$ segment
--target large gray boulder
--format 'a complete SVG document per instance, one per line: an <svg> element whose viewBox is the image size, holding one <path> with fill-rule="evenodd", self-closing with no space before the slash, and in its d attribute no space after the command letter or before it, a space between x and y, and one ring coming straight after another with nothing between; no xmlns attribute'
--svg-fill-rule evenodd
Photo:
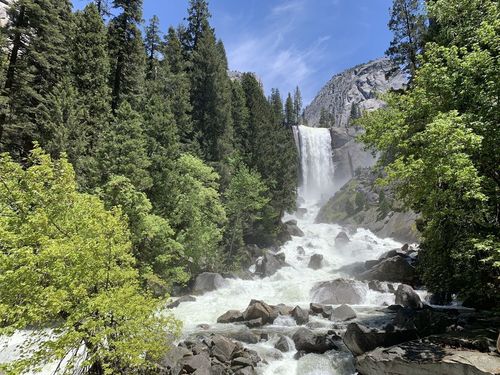
<svg viewBox="0 0 500 375"><path fill-rule="evenodd" d="M335 245L339 247L342 247L350 243L350 239L348 235L344 232L342 231L336 236L335 241Z"/></svg>
<svg viewBox="0 0 500 375"><path fill-rule="evenodd" d="M323 258L324 258L323 255L319 254L315 254L311 256L308 266L308 268L315 270L318 270L322 268Z"/></svg>
<svg viewBox="0 0 500 375"><path fill-rule="evenodd" d="M262 324L272 324L278 316L278 311L269 305L262 301L252 300L247 308L243 313L243 317L245 321L250 321L258 319L262 319Z"/></svg>
<svg viewBox="0 0 500 375"><path fill-rule="evenodd" d="M357 277L361 280L375 280L389 282L399 282L411 284L415 283L417 279L416 271L414 266L410 264L409 259L399 254L392 257L384 259L379 262L375 261L375 265Z"/></svg>
<svg viewBox="0 0 500 375"><path fill-rule="evenodd" d="M206 272L201 274L196 277L195 284L193 290L196 294L201 294L219 289L226 285L226 281L220 274L216 273L210 273Z"/></svg>
<svg viewBox="0 0 500 375"><path fill-rule="evenodd" d="M292 236L302 237L305 235L303 231L298 227L297 222L296 220L291 220L285 223L284 222L284 226L289 235Z"/></svg>
<svg viewBox="0 0 500 375"><path fill-rule="evenodd" d="M387 348L378 348L357 358L356 365L357 370L364 375L487 375L495 375L500 373L500 356L474 351L455 349L438 345L428 342L419 340Z"/></svg>
<svg viewBox="0 0 500 375"><path fill-rule="evenodd" d="M399 330L383 331L369 328L357 323L350 323L348 327L343 339L344 343L351 352L356 356L360 355L373 350L378 347L389 347L404 342L416 339L418 334L413 330Z"/></svg>
<svg viewBox="0 0 500 375"><path fill-rule="evenodd" d="M231 323L240 322L244 320L242 312L241 312L237 310L229 310L217 319L217 323L228 324L226 323Z"/></svg>
<svg viewBox="0 0 500 375"><path fill-rule="evenodd" d="M315 285L311 291L313 303L324 304L348 304L353 305L360 304L367 289L366 285L358 281L345 279L337 279L332 281L319 283Z"/></svg>
<svg viewBox="0 0 500 375"><path fill-rule="evenodd" d="M306 328L301 327L296 331L292 337L297 351L307 353L317 353L321 354L334 349L339 349L335 342L335 340L340 339L336 335L324 334L318 334Z"/></svg>
<svg viewBox="0 0 500 375"><path fill-rule="evenodd" d="M303 309L298 306L297 306L291 311L291 315L294 319L298 325L303 325L309 322L309 313L308 311Z"/></svg>
<svg viewBox="0 0 500 375"><path fill-rule="evenodd" d="M268 277L273 275L280 269L284 267L289 266L285 260L285 256L283 253L275 254L268 250L262 257L258 258L255 264L256 268L255 269L255 273L262 277Z"/></svg>
<svg viewBox="0 0 500 375"><path fill-rule="evenodd" d="M404 307L415 309L419 309L423 308L423 304L419 296L413 289L410 285L400 284L396 291L396 298L395 303Z"/></svg>
<svg viewBox="0 0 500 375"><path fill-rule="evenodd" d="M330 315L330 320L335 321L346 321L351 320L357 318L357 315L355 311L349 306L344 304L333 310L331 316Z"/></svg>

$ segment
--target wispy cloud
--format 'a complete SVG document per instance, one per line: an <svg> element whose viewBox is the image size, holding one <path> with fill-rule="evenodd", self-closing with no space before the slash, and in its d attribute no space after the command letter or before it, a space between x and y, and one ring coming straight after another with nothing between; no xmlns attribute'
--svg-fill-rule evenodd
<svg viewBox="0 0 500 375"><path fill-rule="evenodd" d="M285 1L277 5L272 8L271 13L276 16L282 15L286 13L293 13L298 12L303 10L305 5L305 1L303 0L295 0L291 1Z"/></svg>

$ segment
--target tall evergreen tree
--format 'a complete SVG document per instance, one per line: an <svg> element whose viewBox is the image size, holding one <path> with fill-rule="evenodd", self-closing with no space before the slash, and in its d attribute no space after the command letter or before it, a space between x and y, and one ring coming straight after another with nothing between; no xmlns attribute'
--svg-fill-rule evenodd
<svg viewBox="0 0 500 375"><path fill-rule="evenodd" d="M75 33L72 45L72 79L78 94L79 104L82 108L82 114L80 126L84 135L85 144L84 153L79 155L67 154L74 166L80 186L89 189L95 187L96 181L92 180L96 173L95 151L100 138L108 127L111 115L111 92L109 85L110 64L107 49L107 30L96 5L90 4L82 11L75 14Z"/></svg>
<svg viewBox="0 0 500 375"><path fill-rule="evenodd" d="M289 93L286 100L285 105L285 122L288 127L296 125L295 114L294 102L292 98L292 95Z"/></svg>
<svg viewBox="0 0 500 375"><path fill-rule="evenodd" d="M110 0L94 0L94 4L96 5L98 13L102 17L108 16L110 14L109 1Z"/></svg>
<svg viewBox="0 0 500 375"><path fill-rule="evenodd" d="M418 55L422 52L424 41L426 26L426 19L423 0L394 0L391 12L391 18L389 22L389 28L394 34L390 47L386 53L389 57L399 65L409 74L413 76L418 66Z"/></svg>
<svg viewBox="0 0 500 375"><path fill-rule="evenodd" d="M53 91L68 73L68 42L72 32L71 6L69 0L42 0L35 2L28 0L20 0L13 3L9 11L10 20L6 29L7 45L2 47L9 49L9 58L6 64L0 103L0 150L10 151L18 157L25 156L32 147L33 140L44 142L51 138L51 134L38 120L49 112L52 104L47 99L52 96Z"/></svg>
<svg viewBox="0 0 500 375"><path fill-rule="evenodd" d="M128 102L123 102L118 109L114 120L109 129L104 133L97 151L97 157L100 170L101 184L106 183L114 175L121 175L127 177L139 191L144 191L151 187L152 181L148 169L151 163L147 155L147 145L143 130L143 119L141 115L132 109Z"/></svg>
<svg viewBox="0 0 500 375"><path fill-rule="evenodd" d="M232 106L232 115L234 134L235 146L240 155L244 158L249 149L250 138L249 134L249 114L246 102L245 93L240 82L237 79L230 83L232 87L232 96L231 100Z"/></svg>
<svg viewBox="0 0 500 375"><path fill-rule="evenodd" d="M144 40L147 59L147 73L146 77L149 79L153 79L157 76L158 64L160 59L160 55L162 47L162 38L160 28L160 20L155 14L150 20L148 25L145 31L145 40Z"/></svg>
<svg viewBox="0 0 500 375"><path fill-rule="evenodd" d="M209 9L207 0L190 0L188 11L188 15L187 19L188 23L187 29L183 30L184 48L190 53L196 49L201 38L210 29L209 20L211 16Z"/></svg>
<svg viewBox="0 0 500 375"><path fill-rule="evenodd" d="M135 110L139 111L143 93L145 70L145 51L139 26L142 21L142 0L113 0L113 7L116 9L121 9L122 13L112 19L109 26L109 46L111 66L111 75L110 79L112 90L112 109L115 112L123 101L127 101Z"/></svg>
<svg viewBox="0 0 500 375"><path fill-rule="evenodd" d="M283 104L282 100L281 95L278 89L272 89L271 91L270 102L272 110L273 116L273 120L275 124L284 125L285 123L285 118Z"/></svg>
<svg viewBox="0 0 500 375"><path fill-rule="evenodd" d="M302 104L303 106L302 100L302 96L299 87L297 86L294 93L293 101L293 105L295 122L297 125L300 124L302 116Z"/></svg>
<svg viewBox="0 0 500 375"><path fill-rule="evenodd" d="M193 108L193 119L203 156L207 161L218 164L218 169L221 173L222 163L233 151L233 131L231 113L231 90L230 81L227 73L225 56L221 55L221 48L217 46L213 29L208 29L201 36L192 56L191 85L191 101Z"/></svg>

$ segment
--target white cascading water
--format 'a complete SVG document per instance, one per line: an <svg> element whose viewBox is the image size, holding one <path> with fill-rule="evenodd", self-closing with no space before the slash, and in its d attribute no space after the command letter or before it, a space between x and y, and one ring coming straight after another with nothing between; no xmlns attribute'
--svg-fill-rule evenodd
<svg viewBox="0 0 500 375"><path fill-rule="evenodd" d="M311 290L317 282L331 280L344 276L334 270L351 263L375 259L383 253L401 245L390 239L380 239L369 231L362 229L350 234L351 242L342 248L335 248L335 238L344 229L337 225L315 223L315 219L322 203L334 194L333 166L332 158L331 135L327 129L313 128L302 126L295 128L295 138L300 152L302 176L299 197L300 206L308 212L300 214L288 214L283 220L297 220L298 226L304 231L305 237L295 237L279 249L286 255L286 261L291 266L280 269L276 274L262 279L244 280L237 279L229 280L224 288L197 297L196 302L185 302L171 312L184 323L183 338L199 333L207 334L206 327L200 327L201 323L209 326L208 332L217 332L230 336L246 328L239 325L216 323L218 317L230 309L244 310L252 299L259 299L271 304L283 303L290 306L300 306L307 309L311 301ZM307 355L298 360L293 359L295 351L278 355L274 346L279 334L292 335L297 328L293 319L280 317L271 326L261 329L269 334L269 341L246 346L256 351L268 363L256 369L260 374L305 375L351 375L355 373L352 356L346 352L331 352L324 355ZM375 292L365 287L363 291L365 296L362 305L353 306L361 319L369 317L377 319L376 308L385 303L394 304L394 295ZM14 357L15 347L22 339L19 334L9 340L0 341L0 363L10 360ZM317 326L316 330L324 332L332 327L333 322L319 317L311 316L311 322ZM312 254L321 254L324 258L324 267L316 271L307 267ZM305 250L305 255L300 255L298 251L299 246Z"/></svg>
<svg viewBox="0 0 500 375"><path fill-rule="evenodd" d="M291 266L280 269L276 274L262 279L246 280L229 280L226 287L197 297L196 302L183 303L173 311L176 316L184 322L184 336L207 332L198 326L207 323L210 327L208 331L231 335L246 328L238 325L216 323L218 317L230 309L244 310L252 299L258 299L270 304L283 304L308 308L312 298L310 291L317 282L332 280L346 275L339 274L334 270L351 263L375 259L385 252L402 245L391 239L380 239L367 230L359 229L350 235L351 241L346 247L336 248L334 239L344 229L337 225L314 223L322 203L335 194L334 187L331 136L328 129L314 128L299 126L294 129L295 140L300 153L302 178L299 190L300 207L308 210L305 214L287 214L282 220L297 220L298 226L304 231L305 237L296 237L281 247L280 251L286 255L286 261ZM293 359L295 352L283 353L283 357L277 356L274 346L279 334L292 335L297 328L293 319L279 317L271 327L264 327L263 331L268 332L271 340L247 346L256 351L269 363L258 368L259 374L304 375L351 375L355 373L352 356L344 352L333 352L323 355L307 355L298 360ZM365 287L363 305L353 306L357 311L360 318L377 318L376 308L386 303L394 304L394 295L375 292ZM307 267L312 254L323 254L325 266L319 270L313 270ZM326 319L311 316L311 321L317 325L319 331L325 331L332 327L333 322ZM301 246L305 251L305 255L300 255L297 250Z"/></svg>

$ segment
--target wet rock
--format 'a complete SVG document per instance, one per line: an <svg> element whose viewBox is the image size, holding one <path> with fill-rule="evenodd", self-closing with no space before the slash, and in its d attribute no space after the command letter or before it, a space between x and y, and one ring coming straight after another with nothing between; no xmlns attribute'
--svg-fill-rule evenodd
<svg viewBox="0 0 500 375"><path fill-rule="evenodd" d="M451 304L453 298L451 293L442 292L444 293L436 293L430 294L426 300L427 300L429 304L443 306Z"/></svg>
<svg viewBox="0 0 500 375"><path fill-rule="evenodd" d="M349 237L346 232L341 231L336 237L335 240L335 245L341 247L347 245L350 241Z"/></svg>
<svg viewBox="0 0 500 375"><path fill-rule="evenodd" d="M351 320L357 318L357 315L355 311L349 306L344 304L333 310L332 314L331 315L330 320L335 321L346 321Z"/></svg>
<svg viewBox="0 0 500 375"><path fill-rule="evenodd" d="M232 339L249 344L256 344L260 341L260 337L252 332L252 331L245 326L244 325L242 330L234 331L236 332L225 333L225 335Z"/></svg>
<svg viewBox="0 0 500 375"><path fill-rule="evenodd" d="M275 345L276 346L274 347L282 352L288 352L292 350L293 348L291 344L288 339L284 336L281 336Z"/></svg>
<svg viewBox="0 0 500 375"><path fill-rule="evenodd" d="M291 315L299 326L307 323L309 320L309 312L305 310L304 310L298 306L297 306L291 311Z"/></svg>
<svg viewBox="0 0 500 375"><path fill-rule="evenodd" d="M348 304L353 305L360 304L366 291L366 286L362 283L354 280L340 279L327 282L322 282L315 285L312 290L312 300L314 303L325 304Z"/></svg>
<svg viewBox="0 0 500 375"><path fill-rule="evenodd" d="M168 371L175 374L180 373L182 369L182 366L181 362L184 357L192 356L192 352L187 349L182 347L176 346L168 350L168 351L158 364L160 369Z"/></svg>
<svg viewBox="0 0 500 375"><path fill-rule="evenodd" d="M167 308L171 309L174 308L178 307L181 303L188 302L192 302L196 301L196 298L188 295L189 296L183 296L179 298L173 302L167 305Z"/></svg>
<svg viewBox="0 0 500 375"><path fill-rule="evenodd" d="M306 252L305 254L305 250L302 246L298 246L297 249L297 251L298 255L305 256Z"/></svg>
<svg viewBox="0 0 500 375"><path fill-rule="evenodd" d="M419 296L413 289L410 285L401 284L396 291L396 299L395 303L400 305L404 307L408 307L414 309L419 309L423 308L423 304Z"/></svg>
<svg viewBox="0 0 500 375"><path fill-rule="evenodd" d="M199 374L210 374L211 363L208 355L203 354L194 355L194 356L183 358L183 369L188 373L193 373L197 372Z"/></svg>
<svg viewBox="0 0 500 375"><path fill-rule="evenodd" d="M317 254L315 254L311 256L308 266L308 268L310 268L314 270L318 270L322 268L323 258L324 258L323 255Z"/></svg>
<svg viewBox="0 0 500 375"><path fill-rule="evenodd" d="M296 213L299 218L303 218L307 213L309 211L305 208L298 208L296 212Z"/></svg>
<svg viewBox="0 0 500 375"><path fill-rule="evenodd" d="M357 370L364 375L383 375L387 374L396 375L492 375L500 373L500 359L496 356L485 353L450 348L426 341L413 341L392 347L387 349L379 348L363 355L357 358L356 363Z"/></svg>
<svg viewBox="0 0 500 375"><path fill-rule="evenodd" d="M368 284L369 289L375 291L382 293L391 293L393 290L394 292L394 287L390 284L376 280L371 280ZM392 291L390 289L392 286Z"/></svg>
<svg viewBox="0 0 500 375"><path fill-rule="evenodd" d="M243 323L249 328L257 328L262 326L263 324L263 319L261 318L256 318L258 319L254 319L246 321Z"/></svg>
<svg viewBox="0 0 500 375"><path fill-rule="evenodd" d="M206 324L201 324L197 325L197 329L198 328L202 330L206 330L205 331L210 329L210 325Z"/></svg>
<svg viewBox="0 0 500 375"><path fill-rule="evenodd" d="M297 222L296 220L291 220L283 224L285 227L287 232L292 236L302 237L305 235L303 231L298 227Z"/></svg>
<svg viewBox="0 0 500 375"><path fill-rule="evenodd" d="M414 266L410 264L409 260L402 256L398 255L393 257L385 259L377 263L366 271L362 273L358 276L358 279L363 280L376 280L390 282L401 282L410 284L414 284L417 280L417 274Z"/></svg>
<svg viewBox="0 0 500 375"><path fill-rule="evenodd" d="M413 330L402 330L390 332L374 330L357 323L350 323L348 327L343 339L344 343L351 352L356 356L357 356L370 351L378 347L387 347L399 344L400 343L416 339L418 334Z"/></svg>
<svg viewBox="0 0 500 375"><path fill-rule="evenodd" d="M242 312L241 312L237 310L229 310L217 319L217 323L227 324L230 323L240 322L244 320Z"/></svg>
<svg viewBox="0 0 500 375"><path fill-rule="evenodd" d="M285 316L290 315L293 309L292 307L283 304L279 304L271 307L280 315L281 315Z"/></svg>
<svg viewBox="0 0 500 375"><path fill-rule="evenodd" d="M246 310L244 311L243 316L244 320L248 321L256 319L262 319L262 324L272 324L278 316L278 312L269 305L262 301L252 300Z"/></svg>
<svg viewBox="0 0 500 375"><path fill-rule="evenodd" d="M217 359L222 362L227 362L231 360L233 353L236 349L237 345L229 339L225 337L218 335L213 335L207 342L207 343L211 349L211 355Z"/></svg>
<svg viewBox="0 0 500 375"><path fill-rule="evenodd" d="M403 308L398 311L393 321L394 325L403 329L412 330L416 330L421 337L430 336L428 335L438 334L446 332L447 328L455 324L456 318L446 313L440 312L429 308L421 310L416 310L408 308Z"/></svg>
<svg viewBox="0 0 500 375"><path fill-rule="evenodd" d="M268 250L263 257L258 258L255 264L256 268L255 273L263 277L268 277L274 275L281 267L290 266L286 263L284 254L274 254Z"/></svg>
<svg viewBox="0 0 500 375"><path fill-rule="evenodd" d="M321 354L334 349L338 349L338 347L335 343L336 336L331 335L317 334L310 330L306 328L299 328L292 337L293 342L294 341L297 351L303 351L307 353L317 353Z"/></svg>
<svg viewBox="0 0 500 375"><path fill-rule="evenodd" d="M220 274L214 273L210 273L206 272L201 274L197 276L195 281L194 292L198 294L202 294L206 292L213 291L223 287L226 285L226 281Z"/></svg>

